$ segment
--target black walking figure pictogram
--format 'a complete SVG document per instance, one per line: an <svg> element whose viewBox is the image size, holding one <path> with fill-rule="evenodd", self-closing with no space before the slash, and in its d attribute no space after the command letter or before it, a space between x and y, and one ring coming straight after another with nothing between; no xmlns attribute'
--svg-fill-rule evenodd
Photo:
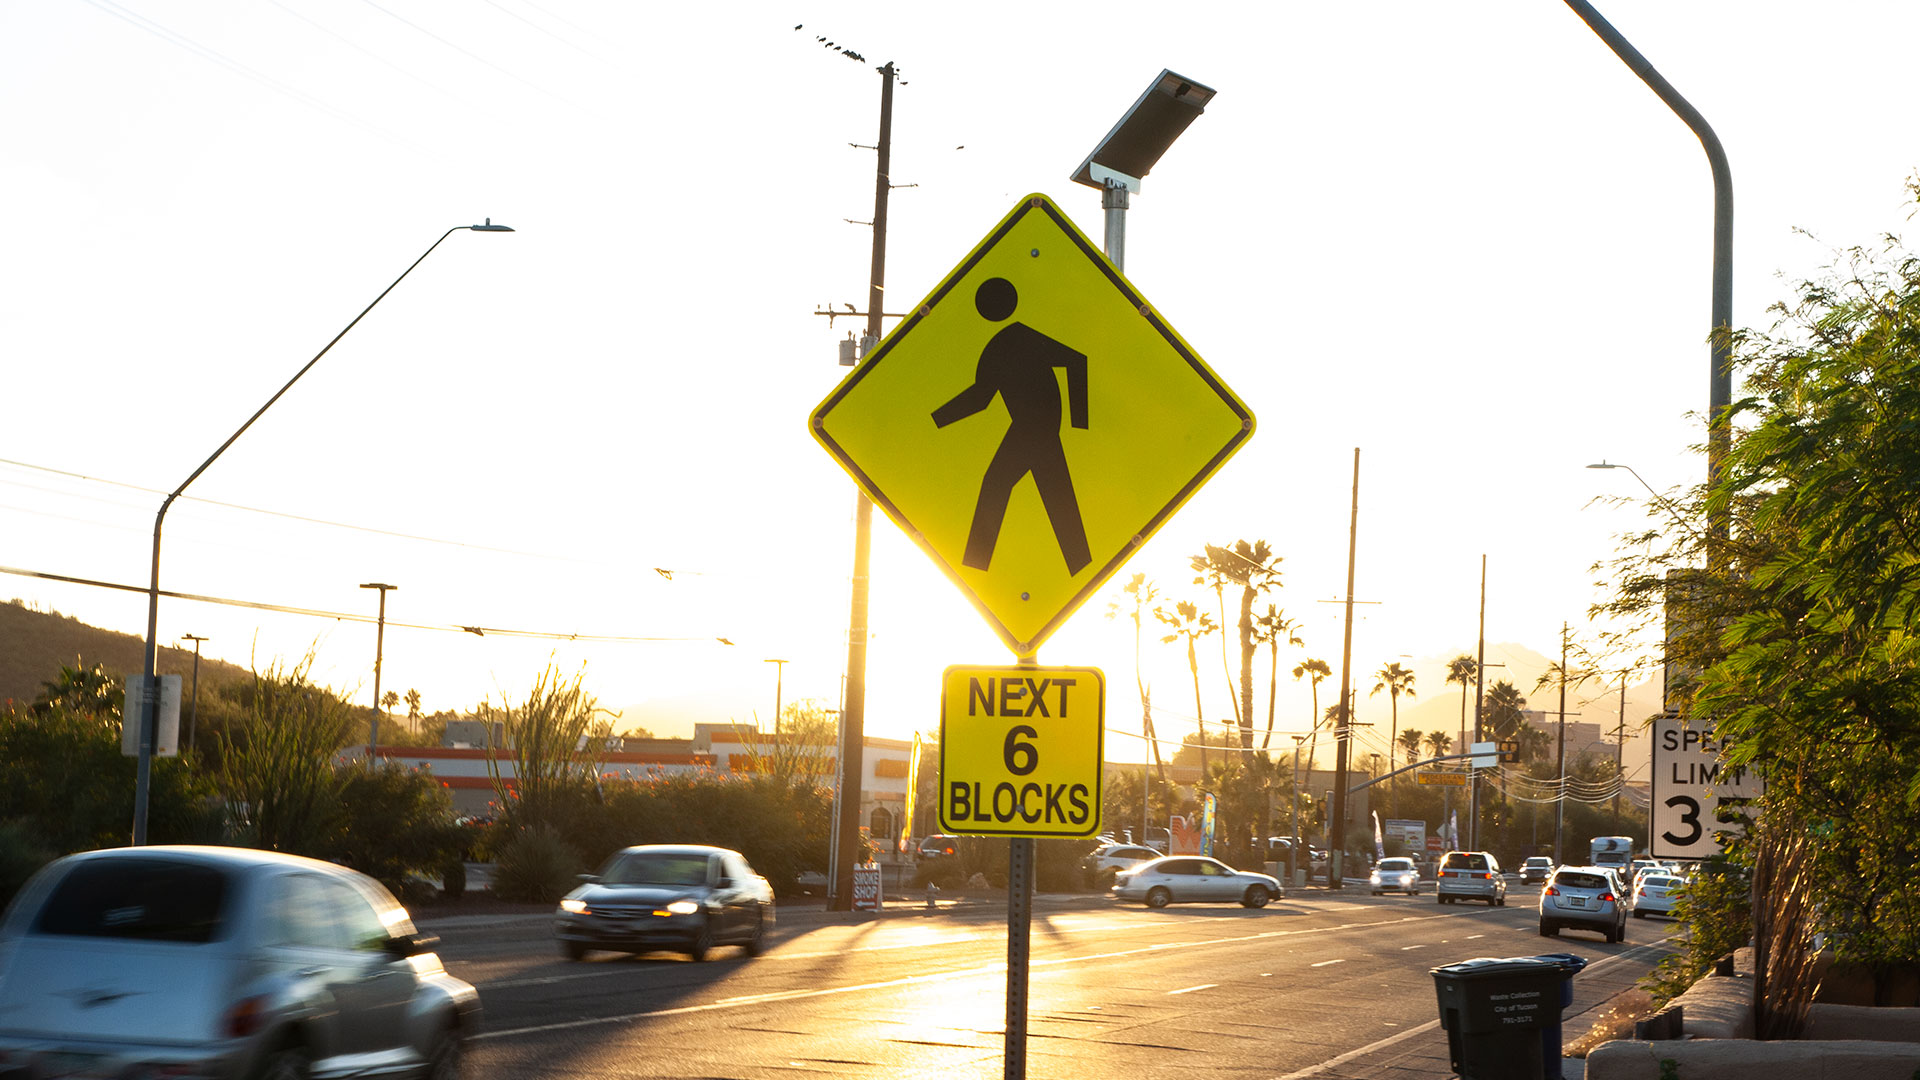
<svg viewBox="0 0 1920 1080"><path fill-rule="evenodd" d="M989 568L1013 487L1027 474L1032 476L1070 574L1077 573L1092 560L1061 440L1061 400L1054 368L1066 371L1070 422L1075 429L1087 429L1087 357L1018 321L997 332L982 351L973 384L931 413L937 428L983 411L998 394L1010 417L1010 425L984 474L962 564L980 570ZM995 277L981 284L975 293L976 310L988 321L999 322L1012 316L1018 301L1017 289L1007 279Z"/></svg>

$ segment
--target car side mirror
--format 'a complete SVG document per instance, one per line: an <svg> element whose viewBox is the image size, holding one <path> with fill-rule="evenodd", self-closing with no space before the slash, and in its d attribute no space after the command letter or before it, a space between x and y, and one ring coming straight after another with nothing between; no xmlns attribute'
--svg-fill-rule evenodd
<svg viewBox="0 0 1920 1080"><path fill-rule="evenodd" d="M600 879L599 875L588 873L582 873L577 875L577 880L583 883L598 883Z"/></svg>
<svg viewBox="0 0 1920 1080"><path fill-rule="evenodd" d="M723 875L716 880L715 888L730 888L734 887L733 878Z"/></svg>

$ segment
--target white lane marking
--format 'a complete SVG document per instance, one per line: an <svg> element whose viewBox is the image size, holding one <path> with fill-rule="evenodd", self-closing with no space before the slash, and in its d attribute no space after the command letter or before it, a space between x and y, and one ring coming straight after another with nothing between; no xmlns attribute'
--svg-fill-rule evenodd
<svg viewBox="0 0 1920 1080"><path fill-rule="evenodd" d="M1482 934L1476 934L1474 935L1468 935L1466 940L1472 940L1484 937L1488 935Z"/></svg>
<svg viewBox="0 0 1920 1080"><path fill-rule="evenodd" d="M952 944L969 944L993 940L1004 940L1004 929L997 934L985 932L977 935L906 941L896 943L859 946L847 949L812 952L798 952L781 949L773 949L756 961L825 959L855 953L878 952ZM590 969L559 974L480 982L475 985L491 990L545 986L580 980L632 974L649 969L624 966L595 966ZM1140 924L1120 923L1059 926L1052 929L1056 933L1107 932L1117 930L1165 929L1162 924L1148 923Z"/></svg>
<svg viewBox="0 0 1920 1080"><path fill-rule="evenodd" d="M1340 1055L1315 1065L1281 1076L1276 1080L1306 1080L1361 1056L1385 1048L1409 1038L1439 1028L1440 1022L1437 1018L1368 1045ZM1589 972L1611 963L1645 952L1655 950L1676 935L1592 962L1584 970Z"/></svg>
<svg viewBox="0 0 1920 1080"><path fill-rule="evenodd" d="M1167 992L1167 996L1172 996L1181 995L1197 991L1216 987L1218 984L1202 984Z"/></svg>
<svg viewBox="0 0 1920 1080"><path fill-rule="evenodd" d="M469 1037L475 1041L688 1014L760 1004L979 977L1006 972L1005 963L987 966L923 974L885 981L815 989L776 992L723 999L711 1003L479 1032ZM1379 926L1376 921L1297 930L1269 931L1235 937L1149 944L1143 947L1079 956L1030 961L1030 968L1035 969L1134 956L1158 950L1241 944L1266 939L1321 934ZM1460 917L1459 912L1426 916L1410 916L1398 921L1418 921Z"/></svg>
<svg viewBox="0 0 1920 1080"><path fill-rule="evenodd" d="M1344 958L1340 958L1311 964L1310 967L1317 968L1345 962Z"/></svg>
<svg viewBox="0 0 1920 1080"><path fill-rule="evenodd" d="M1406 951L1425 948L1427 946L1423 944L1415 944L1417 945L1412 945L1401 947L1400 951Z"/></svg>

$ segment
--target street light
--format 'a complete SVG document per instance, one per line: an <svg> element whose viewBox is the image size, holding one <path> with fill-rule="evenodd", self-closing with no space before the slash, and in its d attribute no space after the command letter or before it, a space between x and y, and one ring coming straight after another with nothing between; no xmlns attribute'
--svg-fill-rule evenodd
<svg viewBox="0 0 1920 1080"><path fill-rule="evenodd" d="M1630 465L1608 462L1604 460L1584 466L1588 469L1601 470L1626 469L1647 490L1652 498L1669 513L1677 525L1690 534L1695 534L1684 514L1671 502L1654 489Z"/></svg>
<svg viewBox="0 0 1920 1080"><path fill-rule="evenodd" d="M1142 180L1176 139L1197 118L1217 91L1164 69L1073 173L1071 180L1103 191L1105 253L1115 267L1124 271L1125 212L1129 204L1129 193L1139 193Z"/></svg>
<svg viewBox="0 0 1920 1080"><path fill-rule="evenodd" d="M776 687L776 707L774 715L774 734L777 742L780 734L780 722L782 707L782 690L784 666L790 660L769 658L762 662L777 664Z"/></svg>
<svg viewBox="0 0 1920 1080"><path fill-rule="evenodd" d="M1303 843L1300 831L1299 820L1300 789L1298 749L1309 737L1305 735L1291 735L1296 747L1293 757L1293 789L1291 794L1292 812L1292 843L1289 872L1297 871L1298 849Z"/></svg>
<svg viewBox="0 0 1920 1080"><path fill-rule="evenodd" d="M194 642L194 661L187 745L188 749L194 749L194 738L197 720L197 685L201 643L211 638L186 633L182 639Z"/></svg>
<svg viewBox="0 0 1920 1080"><path fill-rule="evenodd" d="M360 589L379 589L379 600L376 645L376 660L374 668L373 707L371 719L367 758L369 767L373 766L376 754L378 729L381 712L381 686L383 650L385 604L387 591L397 590L398 586L389 583L361 583Z"/></svg>
<svg viewBox="0 0 1920 1080"><path fill-rule="evenodd" d="M484 224L450 228L351 321L176 488L164 500L155 518L143 676L148 691L139 711L139 730L132 846L143 846L146 842L152 753L157 723L158 694L152 692L157 658L157 618L159 595L159 569L164 518L172 503L344 336L453 232L463 229L479 232L513 232L511 227L493 224L488 217Z"/></svg>

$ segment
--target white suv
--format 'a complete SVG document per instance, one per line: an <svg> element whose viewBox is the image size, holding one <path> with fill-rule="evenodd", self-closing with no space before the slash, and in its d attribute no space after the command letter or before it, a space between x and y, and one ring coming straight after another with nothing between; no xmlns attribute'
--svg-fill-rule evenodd
<svg viewBox="0 0 1920 1080"><path fill-rule="evenodd" d="M1439 904L1449 904L1462 899L1484 900L1489 906L1505 906L1507 885L1496 858L1487 852L1452 851L1442 857L1436 877L1436 893Z"/></svg>

